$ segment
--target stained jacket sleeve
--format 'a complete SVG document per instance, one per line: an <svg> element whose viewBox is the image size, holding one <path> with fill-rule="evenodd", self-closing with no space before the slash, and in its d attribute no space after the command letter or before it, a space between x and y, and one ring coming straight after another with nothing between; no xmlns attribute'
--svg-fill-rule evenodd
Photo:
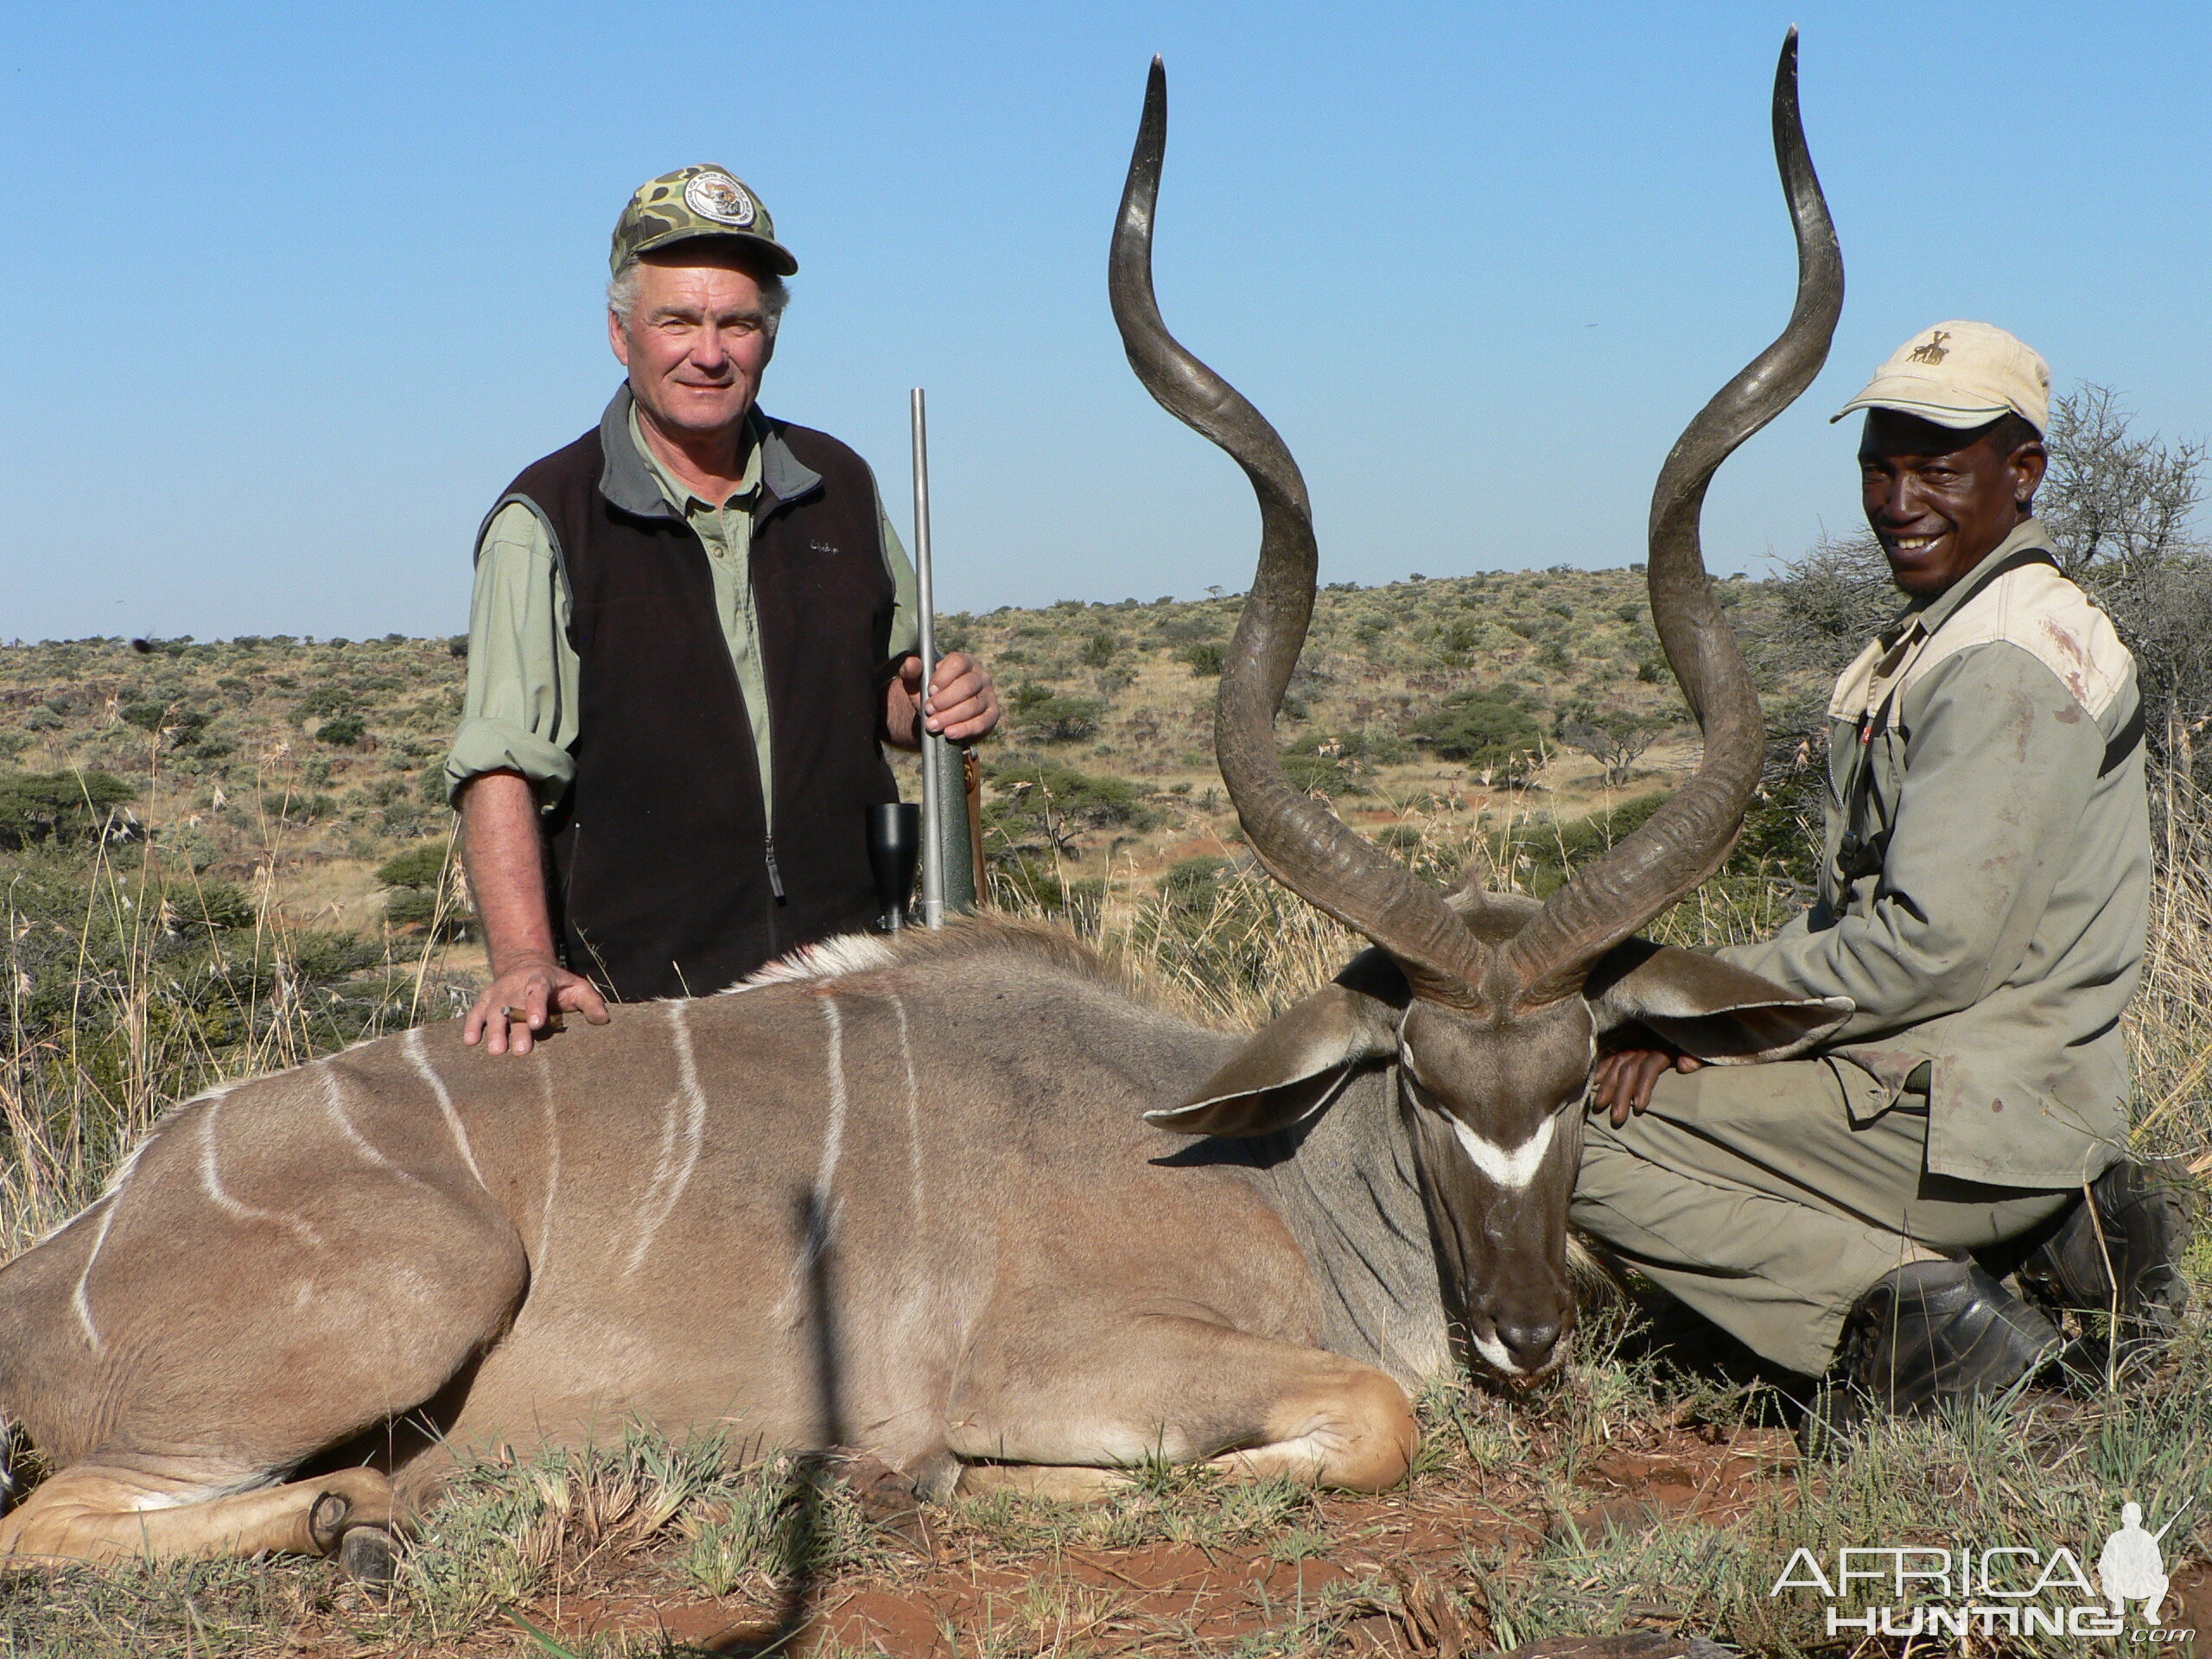
<svg viewBox="0 0 2212 1659"><path fill-rule="evenodd" d="M476 566L462 719L444 766L449 797L479 774L504 768L518 772L533 783L542 807L556 805L575 774L578 664L567 639L570 605L549 531L531 508L516 500L501 508L487 527Z"/></svg>
<svg viewBox="0 0 2212 1659"><path fill-rule="evenodd" d="M1935 667L1904 699L1905 762L1885 862L1829 925L1787 930L1769 942L1724 950L1724 957L1803 996L1846 995L1858 1011L1840 1038L1855 1041L1969 1007L2017 973L2065 863L2065 854L2095 783L2104 741L2095 721L2050 670L2021 647L1999 641L1961 651Z"/></svg>

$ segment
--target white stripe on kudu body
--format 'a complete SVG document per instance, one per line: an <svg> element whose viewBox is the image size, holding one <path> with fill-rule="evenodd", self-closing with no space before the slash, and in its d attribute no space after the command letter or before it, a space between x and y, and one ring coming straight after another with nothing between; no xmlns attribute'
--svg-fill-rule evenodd
<svg viewBox="0 0 2212 1659"><path fill-rule="evenodd" d="M318 1250L324 1246L324 1239L312 1228L299 1218L252 1206L232 1196L222 1184L214 1136L220 1102L213 1100L207 1102L200 1122L200 1172L203 1188L207 1197L226 1213L238 1220L266 1222L287 1228Z"/></svg>
<svg viewBox="0 0 2212 1659"><path fill-rule="evenodd" d="M665 1105L665 1128L658 1165L644 1205L645 1220L625 1268L626 1274L636 1273L658 1231L681 1200L699 1160L707 1105L696 1067L685 1001L672 1000L665 1003L678 1072L678 1088ZM677 1114L680 1103L683 1109L683 1128L678 1131Z"/></svg>
<svg viewBox="0 0 2212 1659"><path fill-rule="evenodd" d="M890 999L896 1018L899 1049L905 1072L905 1103L909 1139L910 1205L918 1216L922 1208L924 1197L921 1144L919 1131L919 1092L914 1065L906 1007L903 999L895 995Z"/></svg>
<svg viewBox="0 0 2212 1659"><path fill-rule="evenodd" d="M327 1062L319 1066L326 1108L348 1143L369 1163L416 1185L423 1185L419 1179L389 1158L359 1133L344 1103L342 1082L336 1069Z"/></svg>
<svg viewBox="0 0 2212 1659"><path fill-rule="evenodd" d="M88 1294L89 1280L107 1240L118 1202L111 1195L92 1249L79 1274L72 1299L73 1309L95 1354L104 1352L102 1341L92 1316Z"/></svg>
<svg viewBox="0 0 2212 1659"><path fill-rule="evenodd" d="M550 1255L550 1243L553 1225L554 1206L558 1192L561 1167L561 1151L554 1082L550 1066L541 1060L539 1069L542 1114L545 1128L547 1173L534 1269L540 1271Z"/></svg>
<svg viewBox="0 0 2212 1659"><path fill-rule="evenodd" d="M823 995L818 998L827 1025L826 1074L830 1108L819 1166L811 1192L804 1240L793 1264L788 1293L775 1310L776 1319L787 1325L794 1324L801 1313L806 1276L830 1243L834 1217L830 1195L842 1154L849 1098L843 1060L842 1017L834 995Z"/></svg>
<svg viewBox="0 0 2212 1659"><path fill-rule="evenodd" d="M404 1040L404 1049L413 1068L430 1087L442 1115L471 1173L482 1186L486 1185L464 1128L451 1099L449 1091L429 1064L423 1047L421 1026L410 1029Z"/></svg>
<svg viewBox="0 0 2212 1659"><path fill-rule="evenodd" d="M132 1147L111 1175L98 1204L105 1205L97 1236L72 1294L72 1306L95 1353L105 1351L91 1309L88 1287L91 1275L100 1257L120 1205L123 1191L155 1136L150 1133ZM210 1090L186 1104L194 1104L219 1098L238 1085L229 1083ZM39 1242L42 1244L90 1212L90 1209L50 1230ZM4 1477L0 1477L0 1494L10 1490Z"/></svg>
<svg viewBox="0 0 2212 1659"><path fill-rule="evenodd" d="M828 1026L827 1075L830 1109L814 1195L816 1212L826 1231L831 1188L840 1159L849 1104L847 1084L843 1063L842 1014L833 995L819 997Z"/></svg>
<svg viewBox="0 0 2212 1659"><path fill-rule="evenodd" d="M1449 1118L1456 1139L1477 1170L1500 1188L1516 1192L1528 1188L1540 1171L1554 1139L1556 1117L1547 1116L1535 1133L1518 1147L1507 1150L1478 1135L1457 1117Z"/></svg>

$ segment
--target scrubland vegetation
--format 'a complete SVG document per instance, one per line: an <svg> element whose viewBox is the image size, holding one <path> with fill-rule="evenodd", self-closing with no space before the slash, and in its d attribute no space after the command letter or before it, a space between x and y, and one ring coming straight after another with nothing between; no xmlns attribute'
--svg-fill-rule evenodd
<svg viewBox="0 0 2212 1659"><path fill-rule="evenodd" d="M1465 1378L1431 1390L1418 1471L1401 1492L1358 1500L1144 1469L1123 1497L1081 1510L994 1497L917 1516L822 1459L755 1459L641 1436L585 1455L506 1458L469 1471L428 1520L385 1603L307 1561L0 1574L0 1655L605 1654L798 1649L945 1655L1469 1653L1578 1632L1698 1632L1758 1653L1902 1651L1825 1632L1817 1599L1767 1593L1792 1550L1916 1541L2096 1549L2130 1498L2162 1525L2169 1567L2212 1557L2212 1408L2204 1393L2212 1256L2201 1243L2189 1262L2196 1303L2183 1342L2155 1369L1878 1433L1844 1464L1801 1466L1786 1431L1788 1386L1630 1285L1594 1291L1573 1363L1533 1395ZM7 909L0 1058L0 1250L12 1255L92 1197L130 1142L167 1104L218 1078L266 1070L461 1008L482 969L454 856L439 765L459 707L462 642L94 640L0 648L0 874ZM1294 777L1440 883L1474 865L1491 884L1541 894L1643 817L1695 760L1694 733L1658 652L1634 570L1446 576L1325 592L1279 730ZM1238 601L1229 596L948 617L943 636L990 659L1009 694L1009 729L987 750L986 824L996 904L1072 926L1142 988L1204 1020L1252 1024L1335 970L1357 944L1253 869L1211 761L1211 697ZM2072 407L2077 441L2046 502L2075 566L2128 629L2150 686L2158 884L2149 973L2126 1025L2137 1065L2139 1145L2191 1187L2212 1169L2212 819L2196 740L2212 711L2210 565L2181 535L2199 456L2133 438L2086 393ZM1656 925L1675 942L1714 944L1775 927L1808 896L1827 677L1892 604L1866 543L1820 547L1780 579L1719 583L1765 691L1772 744L1765 788L1727 869ZM2180 1573L2178 1622L2212 1630L2212 1574ZM1974 1652L2107 1651L2097 1639L2031 1637Z"/></svg>

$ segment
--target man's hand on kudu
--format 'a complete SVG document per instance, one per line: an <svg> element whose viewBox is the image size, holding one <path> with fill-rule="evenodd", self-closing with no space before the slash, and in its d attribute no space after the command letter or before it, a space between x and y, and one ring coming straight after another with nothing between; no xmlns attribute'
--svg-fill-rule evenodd
<svg viewBox="0 0 2212 1659"><path fill-rule="evenodd" d="M463 1041L471 1046L481 1041L490 1054L528 1054L536 1038L556 1027L560 1014L578 1012L591 1024L608 1024L609 1015L602 995L587 980L560 967L549 958L524 958L504 968L472 1006L464 1027Z"/></svg>
<svg viewBox="0 0 2212 1659"><path fill-rule="evenodd" d="M1602 1056L1593 1074L1591 1096L1593 1106L1607 1112L1613 1128L1624 1127L1631 1115L1643 1113L1649 1105L1658 1078L1670 1069L1685 1074L1702 1069L1704 1063L1688 1054L1669 1051L1625 1049Z"/></svg>

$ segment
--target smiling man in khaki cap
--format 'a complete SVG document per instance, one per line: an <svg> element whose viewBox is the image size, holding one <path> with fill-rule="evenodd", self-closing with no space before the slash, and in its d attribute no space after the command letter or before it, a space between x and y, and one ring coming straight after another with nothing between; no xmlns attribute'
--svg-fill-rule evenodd
<svg viewBox="0 0 2212 1659"><path fill-rule="evenodd" d="M494 979L467 1015L464 1040L521 1054L562 1010L605 1021L607 1001L715 993L775 957L834 933L869 928L878 908L867 849L867 806L897 798L880 743L917 747L920 722L958 740L988 733L1000 715L991 677L962 652L941 658L924 714L912 575L866 462L836 438L765 415L756 403L797 264L757 195L728 169L703 163L658 176L635 192L613 231L606 328L626 377L594 430L522 472L480 531L463 719L446 767L466 827L468 875L484 924Z"/></svg>
<svg viewBox="0 0 2212 1659"><path fill-rule="evenodd" d="M2136 670L2108 620L2059 569L2032 505L2045 470L2050 373L2042 357L2001 328L1954 320L1914 335L1837 416L1866 411L1858 456L1866 515L1909 607L1841 677L1830 705L1827 820L1818 902L1772 940L1719 954L1803 997L1848 996L1857 1012L1824 1053L1770 1065L1708 1070L1670 1052L1624 1051L1600 1062L1573 1221L1770 1362L1821 1379L1808 1440L1830 1445L1877 1406L1910 1413L2014 1386L2059 1352L2067 1312L2119 1308L2123 1339L2145 1346L2171 1331L2181 1308L2179 1210L2126 1151L2131 1076L2118 1021L2140 974L2150 893L2150 849Z"/></svg>

